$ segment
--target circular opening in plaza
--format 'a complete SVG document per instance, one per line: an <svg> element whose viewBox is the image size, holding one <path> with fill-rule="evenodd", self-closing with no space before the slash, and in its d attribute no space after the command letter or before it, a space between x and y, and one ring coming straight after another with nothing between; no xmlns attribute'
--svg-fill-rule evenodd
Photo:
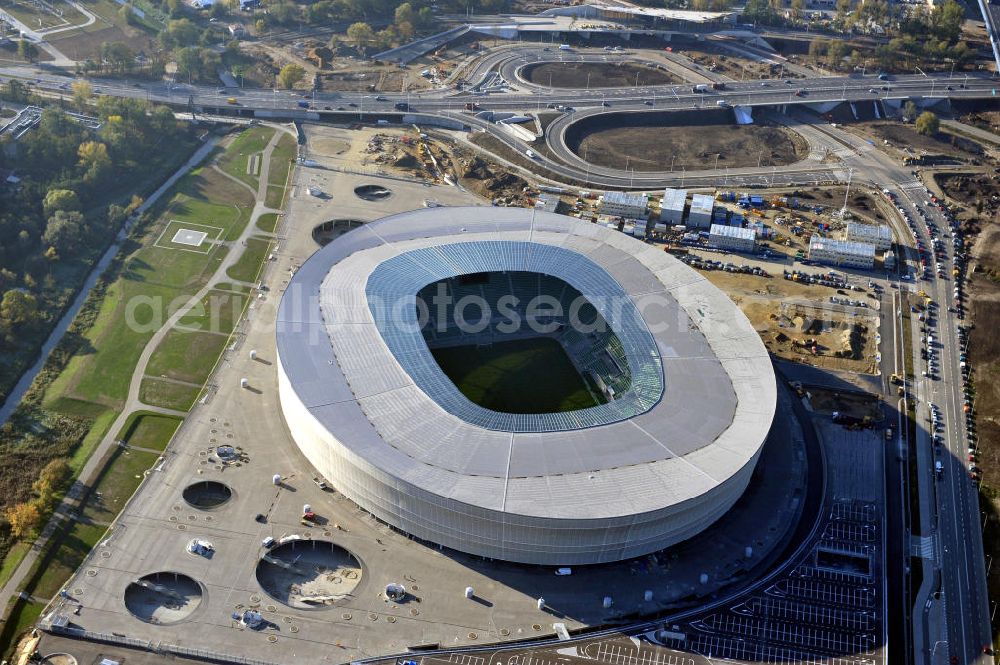
<svg viewBox="0 0 1000 665"><path fill-rule="evenodd" d="M809 145L802 136L784 126L769 124L765 118L754 117L754 124L736 124L733 109L707 108L695 111L650 111L607 113L583 118L570 124L565 131L565 146L579 157L596 166L638 172L655 172L787 165L803 160L808 154Z"/></svg>
<svg viewBox="0 0 1000 665"><path fill-rule="evenodd" d="M263 590L274 599L290 607L301 609L321 609L335 605L352 594L362 579L362 566L358 559L346 549L329 541L291 537L263 553L256 567L257 580Z"/></svg>
<svg viewBox="0 0 1000 665"><path fill-rule="evenodd" d="M148 574L131 583L125 590L124 601L127 609L136 618L147 623L163 625L175 624L187 620L199 607L205 594L203 585L189 576L181 573L165 571Z"/></svg>
<svg viewBox="0 0 1000 665"><path fill-rule="evenodd" d="M356 187L354 190L355 195L360 198L367 201L379 201L388 198L392 195L392 190L384 186L373 184L367 184Z"/></svg>
<svg viewBox="0 0 1000 665"><path fill-rule="evenodd" d="M326 221L313 228L312 233L313 240L320 246L325 246L340 236L355 228L364 225L364 221L353 219L338 219Z"/></svg>
<svg viewBox="0 0 1000 665"><path fill-rule="evenodd" d="M184 488L182 495L186 503L195 508L202 510L207 510L218 507L228 502L233 497L233 490L227 485L218 481L200 481L191 484Z"/></svg>

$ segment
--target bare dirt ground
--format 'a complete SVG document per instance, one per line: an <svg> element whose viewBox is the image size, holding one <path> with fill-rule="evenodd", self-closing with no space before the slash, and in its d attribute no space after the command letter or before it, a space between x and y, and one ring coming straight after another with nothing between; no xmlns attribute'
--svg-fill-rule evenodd
<svg viewBox="0 0 1000 665"><path fill-rule="evenodd" d="M529 81L535 84L559 88L586 88L643 86L672 84L683 82L679 78L664 70L633 63L548 62L526 67L522 71L522 75Z"/></svg>
<svg viewBox="0 0 1000 665"><path fill-rule="evenodd" d="M874 372L874 321L812 306L796 298L792 300L772 299L740 303L741 307L761 336L768 350L779 357L822 368L867 373ZM818 294L814 291L810 295L814 297Z"/></svg>
<svg viewBox="0 0 1000 665"><path fill-rule="evenodd" d="M745 80L776 77L780 72L785 78L796 78L797 76L783 69L779 66L757 62L749 58L736 55L711 41L696 43L679 43L674 47L673 52L684 56L716 73L724 75L735 80Z"/></svg>
<svg viewBox="0 0 1000 665"><path fill-rule="evenodd" d="M134 28L125 29L99 21L92 26L79 30L71 31L64 34L56 33L47 39L58 49L68 57L77 60L93 59L99 61L101 57L101 49L104 43L113 42L122 42L128 45L134 52L144 51L148 53L153 49L154 43L147 32Z"/></svg>
<svg viewBox="0 0 1000 665"><path fill-rule="evenodd" d="M880 420L882 416L879 399L875 395L844 392L835 392L819 388L809 387L808 391L810 404L815 411L826 414L831 414L835 411L858 418L870 418L874 421Z"/></svg>
<svg viewBox="0 0 1000 665"><path fill-rule="evenodd" d="M965 214L959 216L975 224L980 221L982 214L990 218L1000 209L1000 175L994 172L989 173L936 173L933 177L939 188L950 198L966 207Z"/></svg>
<svg viewBox="0 0 1000 665"><path fill-rule="evenodd" d="M781 358L827 369L866 373L874 373L876 348L874 337L877 326L873 309L870 315L862 313L856 316L850 313L825 308L829 298L837 292L831 289L782 279L779 269L777 276L765 277L714 270L701 272L708 280L727 294L741 309L758 332L770 352Z"/></svg>
<svg viewBox="0 0 1000 665"><path fill-rule="evenodd" d="M969 280L971 299L970 309L972 325L969 346L969 360L972 367L977 441L977 465L981 471L981 509L987 514L989 522L984 530L983 537L985 554L994 557L1000 556L1000 441L1000 335L995 334L1000 324L1000 228L996 216L985 226L973 248L974 270ZM988 587L992 598L1000 594L1000 568L995 571L991 568L988 574ZM994 623L994 634L998 627Z"/></svg>
<svg viewBox="0 0 1000 665"><path fill-rule="evenodd" d="M978 127L985 130L1000 134L1000 111L984 111L980 112L970 113L959 118L961 122Z"/></svg>
<svg viewBox="0 0 1000 665"><path fill-rule="evenodd" d="M570 144L576 153L596 165L621 169L628 168L640 171L657 171L732 167L787 165L804 159L808 154L808 144L800 136L783 127L760 124L738 126L733 124L679 125L665 126L650 118L650 124L643 126L596 128L583 136L576 145Z"/></svg>
<svg viewBox="0 0 1000 665"><path fill-rule="evenodd" d="M932 137L923 135L917 132L913 124L906 124L896 121L878 121L844 125L843 128L864 137L873 139L884 150L900 159L907 156L929 159L939 158L943 160L960 163L976 163L983 158L985 151L979 143L943 129Z"/></svg>

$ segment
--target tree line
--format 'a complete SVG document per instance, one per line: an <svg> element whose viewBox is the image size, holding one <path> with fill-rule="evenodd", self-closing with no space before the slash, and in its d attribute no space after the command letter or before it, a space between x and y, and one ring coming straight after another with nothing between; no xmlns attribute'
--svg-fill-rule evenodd
<svg viewBox="0 0 1000 665"><path fill-rule="evenodd" d="M93 100L87 83L77 83L74 94L88 114L96 115L102 124L96 131L75 121L59 108L45 108L39 124L15 142L5 135L0 141L0 171L15 175L10 183L0 181L0 355L11 358L29 358L77 285L70 282L83 273L93 258L106 246L141 199L132 195L132 189L174 157L177 147L193 144L192 131L187 124L178 122L169 108L151 105L142 100L102 96ZM3 86L3 97L30 102L26 88L15 79ZM11 377L21 363L7 361L0 376L0 398L6 395Z"/></svg>

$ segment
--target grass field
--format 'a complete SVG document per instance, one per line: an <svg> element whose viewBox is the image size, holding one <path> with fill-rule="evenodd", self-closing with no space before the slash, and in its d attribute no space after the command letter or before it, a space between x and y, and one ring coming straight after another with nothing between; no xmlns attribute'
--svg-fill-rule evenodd
<svg viewBox="0 0 1000 665"><path fill-rule="evenodd" d="M559 343L547 337L496 343L489 347L478 348L470 346L433 349L432 354L444 372L470 401L491 410L508 413L549 413L575 410L594 406L598 403Z"/></svg>
<svg viewBox="0 0 1000 665"><path fill-rule="evenodd" d="M94 325L84 335L87 343L50 387L46 395L46 404L56 406L59 399L69 398L117 409L126 396L131 375L142 349L156 330L180 302L203 285L216 269L228 249L216 245L206 254L155 245L165 231L185 222L222 228L222 237L229 239L237 238L248 221L253 202L250 192L210 169L200 169L179 182L173 196L141 242L143 246L135 250L128 258L121 277L109 287Z"/></svg>
<svg viewBox="0 0 1000 665"><path fill-rule="evenodd" d="M204 383L229 339L227 335L203 332L191 332L174 328L168 332L151 356L147 368L147 377L164 377L199 385Z"/></svg>
<svg viewBox="0 0 1000 665"><path fill-rule="evenodd" d="M155 378L145 377L140 384L139 398L144 404L181 411L189 411L201 392L201 386L189 385Z"/></svg>
<svg viewBox="0 0 1000 665"><path fill-rule="evenodd" d="M283 187L286 183L291 162L297 157L297 142L290 134L283 132L272 152L269 167L269 173L268 184L272 186L278 186Z"/></svg>
<svg viewBox="0 0 1000 665"><path fill-rule="evenodd" d="M91 495L84 507L83 514L88 520L99 523L107 523L113 519L142 482L144 472L155 464L159 456L155 453L118 448L114 452L110 461L103 471L94 487ZM43 597L51 597L51 594Z"/></svg>
<svg viewBox="0 0 1000 665"><path fill-rule="evenodd" d="M51 28L78 25L83 23L86 19L83 14L67 3L56 1L51 3L54 8L62 13L61 17L49 11L40 9L27 3L16 0L0 0L0 8L12 15L30 28L36 30L43 30Z"/></svg>
<svg viewBox="0 0 1000 665"><path fill-rule="evenodd" d="M231 333L239 319L247 300L247 296L235 293L214 289L206 294L201 303L180 319L179 323L180 327L201 331L222 333L227 335Z"/></svg>
<svg viewBox="0 0 1000 665"><path fill-rule="evenodd" d="M280 208L282 205L284 200L285 188L282 186L277 186L271 185L267 187L265 199L265 205L272 208Z"/></svg>
<svg viewBox="0 0 1000 665"><path fill-rule="evenodd" d="M163 451L166 447L174 433L182 422L182 418L149 412L137 411L131 415L119 435L119 439L125 441L128 445L152 450Z"/></svg>
<svg viewBox="0 0 1000 665"><path fill-rule="evenodd" d="M265 213L258 218L256 224L257 228L268 233L273 233L276 227L278 217L276 213Z"/></svg>
<svg viewBox="0 0 1000 665"><path fill-rule="evenodd" d="M254 282L260 273L262 263L270 247L270 241L259 238L249 238L241 256L227 271L227 276L234 280L246 282Z"/></svg>
<svg viewBox="0 0 1000 665"><path fill-rule="evenodd" d="M265 126L255 126L241 133L226 150L226 154L219 162L219 167L229 174L255 188L260 180L256 174L248 174L248 162L252 156L262 152L275 133L275 129Z"/></svg>

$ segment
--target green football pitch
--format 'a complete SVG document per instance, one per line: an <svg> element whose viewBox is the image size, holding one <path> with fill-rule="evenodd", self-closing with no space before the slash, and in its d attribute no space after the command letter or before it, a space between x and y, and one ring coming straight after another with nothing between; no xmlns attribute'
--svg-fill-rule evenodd
<svg viewBox="0 0 1000 665"><path fill-rule="evenodd" d="M432 349L433 356L444 372L470 401L491 410L507 413L549 413L570 411L593 406L598 403L559 343L549 337L496 343L484 347L468 346Z"/></svg>

